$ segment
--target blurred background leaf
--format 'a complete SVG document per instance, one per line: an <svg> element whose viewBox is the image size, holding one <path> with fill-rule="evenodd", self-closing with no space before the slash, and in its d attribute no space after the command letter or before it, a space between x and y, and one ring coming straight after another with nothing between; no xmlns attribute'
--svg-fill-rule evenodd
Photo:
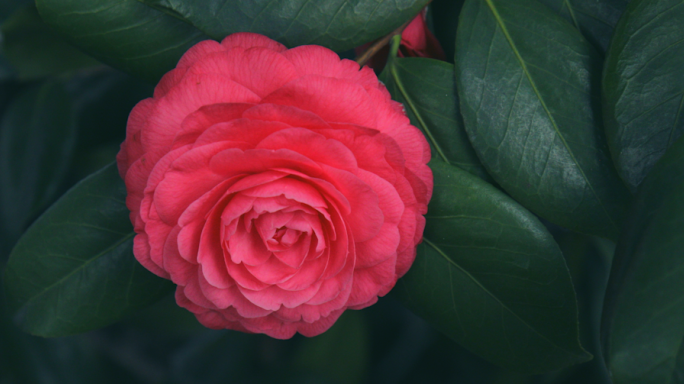
<svg viewBox="0 0 684 384"><path fill-rule="evenodd" d="M47 76L76 70L82 68L100 65L98 61L75 48L62 39L54 30L42 21L34 5L19 9L3 22L0 28L3 38L0 48L4 57L14 70L15 76L20 80L32 80Z"/></svg>
<svg viewBox="0 0 684 384"><path fill-rule="evenodd" d="M617 247L606 298L603 326L604 350L615 384L681 383L684 379L684 308L681 304L684 300L684 238L682 231L684 224L684 140L680 138L664 155L639 187L632 209Z"/></svg>
<svg viewBox="0 0 684 384"><path fill-rule="evenodd" d="M71 161L76 137L76 127L73 104L63 85L55 80L26 87L8 106L0 121L0 227L7 242L12 243L17 239L35 217L63 192L65 178Z"/></svg>

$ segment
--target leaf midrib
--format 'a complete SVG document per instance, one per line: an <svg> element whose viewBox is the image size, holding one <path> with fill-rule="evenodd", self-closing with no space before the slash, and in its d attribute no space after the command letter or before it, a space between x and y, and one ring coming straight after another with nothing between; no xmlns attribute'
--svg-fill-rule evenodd
<svg viewBox="0 0 684 384"><path fill-rule="evenodd" d="M134 236L136 232L131 232L125 236L115 243L108 247L88 260L80 266L76 268L66 275L61 278L57 281L44 288L43 290L24 301L21 306L23 308L27 306L36 299L43 295L49 291L56 286L62 283L68 279L73 275L83 269L92 262L98 259L110 251L116 248Z"/></svg>
<svg viewBox="0 0 684 384"><path fill-rule="evenodd" d="M514 54L518 60L524 73L549 119L557 135L560 139L571 158L594 196L599 203L606 216L615 229L620 230L607 210L603 202L597 194L585 173L568 144L565 138L561 133L557 124L540 93L532 77L527 68L526 63L517 49L516 45L509 33L503 20L499 14L497 9L492 2L492 0L485 0L497 23L501 29Z"/></svg>
<svg viewBox="0 0 684 384"><path fill-rule="evenodd" d="M414 104L408 93L405 89L396 68L395 60L390 60L390 72L397 87L411 110L418 120L421 126L443 161L450 165L451 164L433 135Z"/></svg>
<svg viewBox="0 0 684 384"><path fill-rule="evenodd" d="M425 237L423 237L423 241L432 248L445 259L448 263L462 272L469 278L489 296L493 298L503 308L531 330L531 331L539 336L553 346L571 355L581 357L583 356L561 346L549 339L538 331L524 320L490 291L478 280L466 270L451 259L435 244Z"/></svg>

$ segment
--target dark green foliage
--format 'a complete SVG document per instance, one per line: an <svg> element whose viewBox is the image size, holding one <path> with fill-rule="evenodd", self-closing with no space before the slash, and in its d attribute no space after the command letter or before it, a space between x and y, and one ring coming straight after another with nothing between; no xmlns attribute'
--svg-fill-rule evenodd
<svg viewBox="0 0 684 384"><path fill-rule="evenodd" d="M680 304L684 298L684 237L681 232L684 226L684 140L680 139L667 151L641 185L617 247L606 300L604 318L605 354L616 384L681 383L684 378L684 362L681 355L684 343L684 307Z"/></svg>
<svg viewBox="0 0 684 384"><path fill-rule="evenodd" d="M475 353L508 369L530 373L550 371L588 360L592 357L582 349L578 341L577 306L571 280L561 251L543 225L529 212L496 188L457 168L434 160L431 164L435 177L435 189L427 216L428 223L412 269L398 284L396 292L407 306L450 337Z"/></svg>
<svg viewBox="0 0 684 384"><path fill-rule="evenodd" d="M15 310L15 320L23 330L35 335L55 337L80 333L110 324L137 310L145 307L173 289L173 284L153 275L139 264L132 255L133 232L124 200L126 195L125 188L114 163L77 184L36 221L22 237L12 252L4 274L7 294L11 308Z"/></svg>
<svg viewBox="0 0 684 384"><path fill-rule="evenodd" d="M533 212L554 223L576 231L615 239L625 213L628 194L612 166L601 128L599 86L601 63L597 52L572 25L535 0L506 1L502 0L467 0L462 11L456 45L456 79L467 132L478 156L494 179L513 197Z"/></svg>
<svg viewBox="0 0 684 384"><path fill-rule="evenodd" d="M603 81L603 105L607 137L613 159L620 175L630 188L635 189L666 150L684 131L684 28L684 2L677 0L634 0L629 5L616 29L614 38L607 55Z"/></svg>
<svg viewBox="0 0 684 384"><path fill-rule="evenodd" d="M186 21L213 38L219 40L232 33L241 32L253 32L266 35L290 47L301 45L313 44L325 46L336 51L345 51L385 35L412 18L427 4L428 0L319 0L315 1L303 0L138 0L144 3Z"/></svg>

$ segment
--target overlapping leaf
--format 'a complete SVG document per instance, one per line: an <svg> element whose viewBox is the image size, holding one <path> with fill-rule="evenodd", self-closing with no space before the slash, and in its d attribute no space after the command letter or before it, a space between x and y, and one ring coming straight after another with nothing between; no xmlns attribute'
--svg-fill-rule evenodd
<svg viewBox="0 0 684 384"><path fill-rule="evenodd" d="M680 0L634 0L629 5L618 25L607 56L603 82L604 115L606 123L606 132L612 155L619 173L630 188L635 189L666 150L684 131L684 28L684 3Z"/></svg>
<svg viewBox="0 0 684 384"><path fill-rule="evenodd" d="M601 125L598 81L601 73L601 61L597 52L576 29L547 7L535 0L467 0L461 13L456 50L456 75L462 112L469 137L479 157L492 177L513 197L538 215L556 224L581 232L612 238L617 236L628 198L628 193L614 170L603 136Z"/></svg>
<svg viewBox="0 0 684 384"><path fill-rule="evenodd" d="M684 224L684 140L680 139L663 156L640 186L626 226L617 247L607 294L604 313L605 353L615 384L655 384L682 383L684 379L684 278L684 238L682 231Z"/></svg>
<svg viewBox="0 0 684 384"><path fill-rule="evenodd" d="M551 7L570 22L583 33L585 37L604 53L607 49L614 29L622 13L630 0L538 0Z"/></svg>
<svg viewBox="0 0 684 384"><path fill-rule="evenodd" d="M185 20L218 41L233 32L256 32L277 40L290 47L309 44L322 45L337 51L344 51L366 43L387 34L415 16L429 1L425 0L405 0L401 1L387 0L269 0L138 0L144 3Z"/></svg>
<svg viewBox="0 0 684 384"><path fill-rule="evenodd" d="M22 237L12 252L5 271L5 285L10 304L16 311L15 320L22 329L32 334L49 337L62 336L83 332L105 326L155 301L173 289L173 284L151 274L136 261L132 253L133 233L125 203L125 187L117 172L116 165L112 164L82 181L69 191L36 221Z"/></svg>
<svg viewBox="0 0 684 384"><path fill-rule="evenodd" d="M103 62L117 68L152 82L158 81L162 75L174 67L184 52L198 41L209 38L198 30L184 22L133 0L36 0L37 7L45 22L61 33L73 44Z"/></svg>
<svg viewBox="0 0 684 384"><path fill-rule="evenodd" d="M459 110L454 81L454 74L453 65L438 60L422 58L398 58L394 57L389 60L380 78L387 87L393 99L402 103L413 125L419 128L425 133L432 150L432 156L448 163L459 167L488 181L491 180L474 151L468 139ZM398 39L393 42L396 53Z"/></svg>
<svg viewBox="0 0 684 384"><path fill-rule="evenodd" d="M419 247L415 262L408 274L400 280L394 291L407 306L438 329L473 352L507 369L531 373L550 371L588 360L591 356L583 350L578 340L577 306L570 276L560 249L543 225L529 212L498 189L458 168L434 160L430 163L435 179L435 189L429 208L423 242Z"/></svg>

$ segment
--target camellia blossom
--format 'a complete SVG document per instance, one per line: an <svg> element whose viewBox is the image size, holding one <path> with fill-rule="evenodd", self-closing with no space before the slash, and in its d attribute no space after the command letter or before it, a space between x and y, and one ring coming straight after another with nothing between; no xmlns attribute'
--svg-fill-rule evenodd
<svg viewBox="0 0 684 384"><path fill-rule="evenodd" d="M410 123L399 103L395 102L373 72L320 46L302 46L290 49L266 37L249 32L227 36L221 43L206 40L192 47L156 86L153 97L139 102L129 116L126 138L117 157L120 174L124 178L128 193L126 201L135 230L134 257L150 271L177 284L176 303L194 313L205 327L266 334L276 338L290 338L297 332L310 337L326 331L346 309L362 309L389 292L412 265L423 232L428 202L432 193L432 174L427 165L431 151L422 133Z"/></svg>
<svg viewBox="0 0 684 384"><path fill-rule="evenodd" d="M428 27L426 22L427 8L424 8L422 12L415 17L402 32L400 48L396 55L399 57L416 57L431 58L444 61L446 58L444 51L437 39ZM372 57L367 64L370 67L380 71L384 68L389 52L389 47L385 47ZM359 55L366 51L373 43L371 42L355 49L356 54Z"/></svg>

